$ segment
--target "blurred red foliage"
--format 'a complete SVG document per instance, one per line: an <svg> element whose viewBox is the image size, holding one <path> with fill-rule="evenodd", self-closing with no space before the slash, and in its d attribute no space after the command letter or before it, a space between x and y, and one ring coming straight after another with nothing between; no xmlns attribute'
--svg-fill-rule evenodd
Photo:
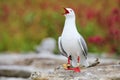
<svg viewBox="0 0 120 80"><path fill-rule="evenodd" d="M109 29L109 35L111 38L112 39L116 40L116 41L120 39L120 29L118 29L113 27Z"/></svg>
<svg viewBox="0 0 120 80"><path fill-rule="evenodd" d="M92 9L89 9L89 7L86 11L86 16L88 20L90 20L94 18L95 18L96 14L97 16L97 11L96 11Z"/></svg>
<svg viewBox="0 0 120 80"><path fill-rule="evenodd" d="M3 6L2 4L1 11L2 9L2 14L0 16L0 20L3 21L7 21L8 17L10 13L10 7L8 5L4 4Z"/></svg>
<svg viewBox="0 0 120 80"><path fill-rule="evenodd" d="M100 36L92 36L88 38L89 43L96 44L96 45L100 45L104 44L104 39Z"/></svg>
<svg viewBox="0 0 120 80"><path fill-rule="evenodd" d="M113 8L111 12L109 16L108 14L107 22L109 27L111 27L115 25L117 24L115 23L120 23L120 9L114 8L114 10Z"/></svg>

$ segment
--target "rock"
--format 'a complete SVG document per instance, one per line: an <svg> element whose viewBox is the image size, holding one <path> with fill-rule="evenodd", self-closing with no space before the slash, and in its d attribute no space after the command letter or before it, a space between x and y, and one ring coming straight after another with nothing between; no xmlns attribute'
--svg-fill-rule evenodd
<svg viewBox="0 0 120 80"><path fill-rule="evenodd" d="M0 65L0 76L13 77L18 77L27 78L31 75L32 69L33 68L19 66L12 66L4 65Z"/></svg>
<svg viewBox="0 0 120 80"><path fill-rule="evenodd" d="M38 71L42 72L38 75L34 74L36 75L32 78L30 79L35 80L119 80L120 78L120 63L119 65L120 60L116 59L106 58L99 58L100 62L101 63L96 66L90 67L91 68L81 69L81 73L76 73L72 71L70 71L64 70L62 66L58 66L66 63L67 63L67 58L63 57L65 56L51 54L42 52L44 53L42 54L37 54L33 53L27 54L1 54L0 57L0 76L1 76L8 77L22 77L20 78L26 77L26 78L30 77L31 73L36 71L40 72ZM95 61L95 57L88 57L89 62L92 63ZM0 78L0 80L4 80L4 78L1 79L1 77ZM57 66L59 67L56 67Z"/></svg>
<svg viewBox="0 0 120 80"><path fill-rule="evenodd" d="M36 47L36 50L38 53L46 51L49 52L53 53L56 47L56 40L53 38L46 38L42 40L41 44Z"/></svg>
<svg viewBox="0 0 120 80"><path fill-rule="evenodd" d="M45 76L48 76L45 74L41 74L41 72L33 72L31 75L31 79L34 80L47 80L49 79Z"/></svg>
<svg viewBox="0 0 120 80"><path fill-rule="evenodd" d="M0 77L0 80L30 80L27 78L28 79L24 78L20 78L10 77Z"/></svg>
<svg viewBox="0 0 120 80"><path fill-rule="evenodd" d="M33 74L37 76L33 77L31 75L31 79L34 80L36 79L34 78L40 78L36 80L42 80L42 78L45 78L47 80L120 80L120 65L106 65L108 66L104 65L106 66L97 66L89 68L83 69L82 69L80 73L76 73L73 71L69 70L65 70L61 67L57 68L59 67L56 68L54 72L48 73L41 73L39 74L39 71L38 73L36 72L38 74L40 75L38 75L34 74L33 72Z"/></svg>

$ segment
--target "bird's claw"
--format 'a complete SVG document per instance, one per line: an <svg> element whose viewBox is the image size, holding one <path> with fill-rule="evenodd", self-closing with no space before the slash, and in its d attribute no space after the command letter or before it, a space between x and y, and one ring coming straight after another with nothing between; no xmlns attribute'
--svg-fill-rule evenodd
<svg viewBox="0 0 120 80"><path fill-rule="evenodd" d="M63 64L63 68L66 69L68 69L72 66L69 64Z"/></svg>

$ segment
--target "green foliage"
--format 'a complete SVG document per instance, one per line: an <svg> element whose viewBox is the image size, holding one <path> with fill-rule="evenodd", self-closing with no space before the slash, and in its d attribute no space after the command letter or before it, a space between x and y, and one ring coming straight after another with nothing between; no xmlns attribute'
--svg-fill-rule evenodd
<svg viewBox="0 0 120 80"><path fill-rule="evenodd" d="M24 18L24 22L26 25L30 25L33 21L35 16L35 14L31 12L30 12L26 14L25 14Z"/></svg>

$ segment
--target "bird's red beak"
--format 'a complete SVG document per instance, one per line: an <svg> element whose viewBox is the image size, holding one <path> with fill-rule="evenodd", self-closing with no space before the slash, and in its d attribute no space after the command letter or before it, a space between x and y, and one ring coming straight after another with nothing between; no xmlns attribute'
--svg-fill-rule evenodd
<svg viewBox="0 0 120 80"><path fill-rule="evenodd" d="M64 11L63 15L70 13L69 12L65 7L64 9L65 13Z"/></svg>

